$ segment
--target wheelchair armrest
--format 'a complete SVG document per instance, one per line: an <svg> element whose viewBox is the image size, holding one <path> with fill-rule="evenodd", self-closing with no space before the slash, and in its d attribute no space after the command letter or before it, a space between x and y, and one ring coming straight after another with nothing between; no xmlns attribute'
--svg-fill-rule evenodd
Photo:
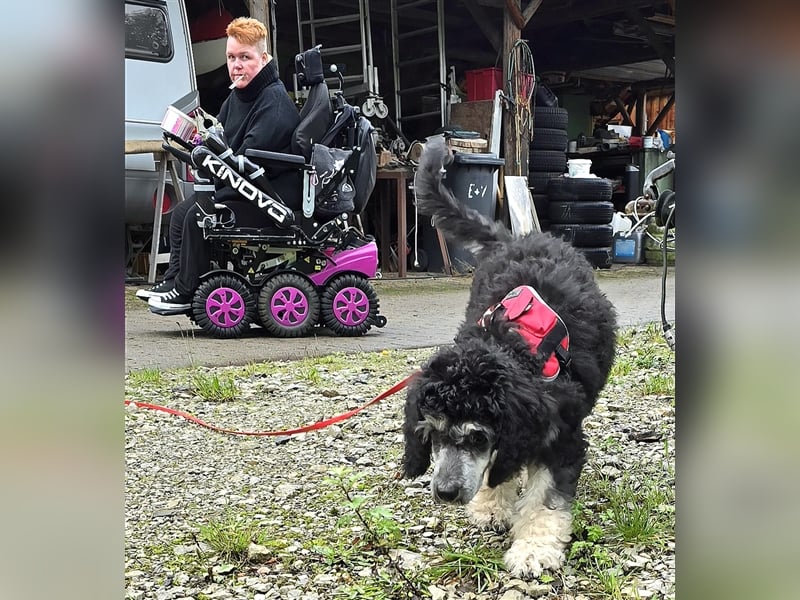
<svg viewBox="0 0 800 600"><path fill-rule="evenodd" d="M291 166L300 167L304 166L306 162L303 156L255 149L246 149L244 155L248 158L255 159L258 163L266 162L276 164L283 166Z"/></svg>

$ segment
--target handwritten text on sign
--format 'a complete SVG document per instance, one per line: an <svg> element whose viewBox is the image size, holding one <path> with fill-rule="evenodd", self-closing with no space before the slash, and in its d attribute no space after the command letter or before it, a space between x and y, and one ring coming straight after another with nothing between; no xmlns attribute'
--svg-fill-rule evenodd
<svg viewBox="0 0 800 600"><path fill-rule="evenodd" d="M468 198L485 197L488 189L488 185L478 185L470 182L468 189Z"/></svg>

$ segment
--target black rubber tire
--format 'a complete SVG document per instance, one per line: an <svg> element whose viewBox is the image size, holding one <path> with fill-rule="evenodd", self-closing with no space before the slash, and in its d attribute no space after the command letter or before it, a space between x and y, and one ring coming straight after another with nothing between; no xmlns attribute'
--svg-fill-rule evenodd
<svg viewBox="0 0 800 600"><path fill-rule="evenodd" d="M247 284L237 277L230 275L215 275L202 282L193 296L192 305L192 319L205 331L215 338L230 339L239 337L247 331L256 318L256 301ZM239 314L227 325L216 324L207 310L207 302L211 297L222 296L229 298L233 295L225 291L227 288L240 296L240 302L236 302L231 308ZM217 316L218 321L224 320L221 316ZM222 308L219 312L225 312Z"/></svg>
<svg viewBox="0 0 800 600"><path fill-rule="evenodd" d="M559 177L561 178L549 180L547 187L547 194L551 201L575 201L580 200L607 201L611 200L612 194L612 182L608 179L592 177L582 178Z"/></svg>
<svg viewBox="0 0 800 600"><path fill-rule="evenodd" d="M613 261L613 247L578 247L577 249L584 255L590 264L592 266L599 269L606 269L611 268Z"/></svg>
<svg viewBox="0 0 800 600"><path fill-rule="evenodd" d="M566 152L568 141L567 132L562 129L540 128L533 128L530 146L530 150L550 150L562 152Z"/></svg>
<svg viewBox="0 0 800 600"><path fill-rule="evenodd" d="M332 279L324 288L321 298L321 322L335 334L341 336L352 337L364 335L376 321L379 307L377 292L365 277L352 274L343 274ZM351 325L342 322L335 313L339 310L348 310L336 304L337 295L341 292L347 293L347 289L351 291L357 296L368 299L368 315L358 314L358 322Z"/></svg>
<svg viewBox="0 0 800 600"><path fill-rule="evenodd" d="M577 247L601 247L611 246L613 242L613 227L609 224L554 224L550 226L550 231L554 236L559 237Z"/></svg>
<svg viewBox="0 0 800 600"><path fill-rule="evenodd" d="M277 274L266 281L259 292L257 306L261 325L267 332L276 337L285 338L293 338L305 336L316 326L320 316L320 297L314 284L300 274L286 272ZM281 306L280 311L284 323L279 322L273 313L272 306L274 300Z"/></svg>
<svg viewBox="0 0 800 600"><path fill-rule="evenodd" d="M531 170L529 173L528 179L529 187L533 188L534 192L538 194L546 194L548 187L548 183L551 179L563 176L563 172L546 172Z"/></svg>
<svg viewBox="0 0 800 600"><path fill-rule="evenodd" d="M546 194L532 193L532 199L533 205L536 211L536 215L541 225L542 218L547 219L548 203L548 198Z"/></svg>
<svg viewBox="0 0 800 600"><path fill-rule="evenodd" d="M534 128L545 128L566 130L568 125L568 110L558 107L534 106Z"/></svg>
<svg viewBox="0 0 800 600"><path fill-rule="evenodd" d="M613 218L614 207L612 202L600 201L555 201L550 199L548 206L548 217L551 227L560 224L609 224Z"/></svg>
<svg viewBox="0 0 800 600"><path fill-rule="evenodd" d="M529 164L530 170L545 172L555 172L564 173L566 169L567 163L566 153L562 151L560 152L549 150L531 150L529 153Z"/></svg>

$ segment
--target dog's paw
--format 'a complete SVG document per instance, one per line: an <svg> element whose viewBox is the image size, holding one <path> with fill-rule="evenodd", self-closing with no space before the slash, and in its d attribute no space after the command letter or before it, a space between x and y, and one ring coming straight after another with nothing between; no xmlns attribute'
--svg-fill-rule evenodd
<svg viewBox="0 0 800 600"><path fill-rule="evenodd" d="M500 532L508 531L511 527L513 513L509 510L504 510L495 502L471 502L467 508L467 512L469 520L483 530L492 530Z"/></svg>
<svg viewBox="0 0 800 600"><path fill-rule="evenodd" d="M486 508L479 510L469 509L468 514L469 521L480 529L487 531L492 530L500 533L508 531L510 528L511 520L510 516L495 508L495 511Z"/></svg>
<svg viewBox="0 0 800 600"><path fill-rule="evenodd" d="M527 540L516 540L505 554L504 559L507 570L516 577L538 578L545 569L552 570L557 570L564 564L565 558L564 551L560 544L556 547Z"/></svg>

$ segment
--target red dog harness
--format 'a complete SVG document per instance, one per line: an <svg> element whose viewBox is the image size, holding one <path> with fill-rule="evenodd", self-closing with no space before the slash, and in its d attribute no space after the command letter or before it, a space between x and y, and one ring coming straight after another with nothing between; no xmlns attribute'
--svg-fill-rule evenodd
<svg viewBox="0 0 800 600"><path fill-rule="evenodd" d="M487 309L479 321L479 325L486 329L498 314L515 324L516 330L527 342L533 355L540 354L547 357L543 369L542 375L547 380L553 380L559 375L561 367L568 368L571 361L569 351L569 336L566 326L558 315L541 297L534 288L527 286L519 286L511 291L498 303Z"/></svg>

